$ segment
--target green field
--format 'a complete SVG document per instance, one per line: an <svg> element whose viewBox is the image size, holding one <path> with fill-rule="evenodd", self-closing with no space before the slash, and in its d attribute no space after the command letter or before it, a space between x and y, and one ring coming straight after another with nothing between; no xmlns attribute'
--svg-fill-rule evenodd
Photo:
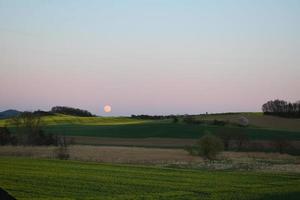
<svg viewBox="0 0 300 200"><path fill-rule="evenodd" d="M160 138L199 138L208 131L212 133L217 133L220 127L216 126L198 125L178 124L153 122L151 123L146 123L126 125L95 125L91 126L85 125L63 125L49 126L45 127L45 130L50 133L55 133L64 135L75 136L88 136L101 137L124 138L151 138L155 137ZM285 139L294 140L300 140L300 132L276 130L253 128L243 128L231 127L228 129L239 129L243 132L247 134L251 139L258 140L272 140L284 136Z"/></svg>
<svg viewBox="0 0 300 200"><path fill-rule="evenodd" d="M2 158L0 160L0 187L2 187L18 199L22 200L47 199L158 199L223 199L260 200L299 199L300 191L300 174L278 174L258 172L207 171L163 168L159 168L139 166L117 165L76 162L74 161L43 160L24 158Z"/></svg>
<svg viewBox="0 0 300 200"><path fill-rule="evenodd" d="M79 117L63 115L56 115L54 116L43 117L43 125L45 130L49 133L73 136L88 136L101 137L124 138L149 138L153 137L162 138L199 138L207 131L217 134L222 127L210 125L194 125L182 123L175 124L168 120L155 121L134 119L126 117ZM248 135L251 140L272 140L278 138L284 138L290 140L300 140L300 119L288 119L263 115L258 113L243 113L245 114L215 115L198 116L199 119L208 120L215 120L213 119L228 121L233 123L237 121L239 116L246 116L250 121L250 126L246 128L230 125L226 128L234 130L238 129ZM0 120L0 126L2 125L8 124L8 120Z"/></svg>
<svg viewBox="0 0 300 200"><path fill-rule="evenodd" d="M48 126L55 125L66 125L64 124L73 125L115 125L134 124L145 123L146 121L147 120L142 120L134 119L127 117L80 117L67 115L59 114L55 114L57 115L42 117L42 125ZM9 124L9 120L0 120L0 126L8 125Z"/></svg>

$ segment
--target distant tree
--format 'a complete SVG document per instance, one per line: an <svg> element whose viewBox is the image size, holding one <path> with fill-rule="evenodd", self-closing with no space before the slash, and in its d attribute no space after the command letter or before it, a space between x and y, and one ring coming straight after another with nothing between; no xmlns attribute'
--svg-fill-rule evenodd
<svg viewBox="0 0 300 200"><path fill-rule="evenodd" d="M7 144L15 145L17 142L16 138L17 137L13 136L12 135L7 127L0 127L0 145L9 145Z"/></svg>
<svg viewBox="0 0 300 200"><path fill-rule="evenodd" d="M243 149L245 146L245 145L249 143L249 138L243 131L243 129L239 128L223 127L219 129L218 128L216 136L222 140L224 147L225 150L235 149L239 151Z"/></svg>
<svg viewBox="0 0 300 200"><path fill-rule="evenodd" d="M10 124L14 127L19 137L18 139L18 143L25 145L56 145L56 140L57 137L51 134L45 134L43 130L42 129L42 123L41 116L35 114L31 112L23 112L23 113L15 117L10 120Z"/></svg>
<svg viewBox="0 0 300 200"><path fill-rule="evenodd" d="M78 116L83 117L90 117L95 116L89 112L89 111L76 108L74 108L63 106L55 106L57 107L53 107L51 110L52 113L56 113L70 115Z"/></svg>
<svg viewBox="0 0 300 200"><path fill-rule="evenodd" d="M205 158L210 160L215 159L218 154L222 151L223 151L223 144L221 140L219 138L208 133L207 134L201 137L198 143L199 147L199 155Z"/></svg>
<svg viewBox="0 0 300 200"><path fill-rule="evenodd" d="M69 159L70 156L68 148L68 143L66 139L67 138L63 136L58 139L58 148L54 150L54 152L56 156L56 158L60 159L61 160L65 160Z"/></svg>
<svg viewBox="0 0 300 200"><path fill-rule="evenodd" d="M178 121L178 117L174 116L176 117L173 117L173 123L178 123L179 119Z"/></svg>
<svg viewBox="0 0 300 200"><path fill-rule="evenodd" d="M236 145L235 145L238 151L241 151L246 145L247 144L249 143L249 139L248 135L244 134L246 133L240 132L238 133L236 133L234 137L234 141Z"/></svg>
<svg viewBox="0 0 300 200"><path fill-rule="evenodd" d="M262 106L262 111L267 115L274 115L284 117L300 117L300 102L298 101L294 103L283 101L285 100L275 100L273 101L269 101Z"/></svg>
<svg viewBox="0 0 300 200"><path fill-rule="evenodd" d="M222 120L218 120L214 119L212 123L213 125L220 126L225 126L228 122Z"/></svg>

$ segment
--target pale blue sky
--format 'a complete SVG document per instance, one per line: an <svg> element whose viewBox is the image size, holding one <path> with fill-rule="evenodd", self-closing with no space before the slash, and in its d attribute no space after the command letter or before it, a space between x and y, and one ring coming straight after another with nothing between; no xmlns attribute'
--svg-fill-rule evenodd
<svg viewBox="0 0 300 200"><path fill-rule="evenodd" d="M292 101L300 100L300 0L232 0L188 1L140 0L132 1L34 0L0 0L0 110L14 108L22 110L47 109L56 105L66 105L80 107L102 115L102 107L106 104L111 104L113 108L111 115L146 114L163 114L246 111L259 111L262 104L269 99L280 98Z"/></svg>

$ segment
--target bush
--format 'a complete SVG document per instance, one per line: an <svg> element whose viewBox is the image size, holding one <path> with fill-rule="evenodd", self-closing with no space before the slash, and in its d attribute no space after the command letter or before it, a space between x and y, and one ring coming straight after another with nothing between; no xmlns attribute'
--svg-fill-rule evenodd
<svg viewBox="0 0 300 200"><path fill-rule="evenodd" d="M225 150L237 150L239 151L243 149L249 142L249 137L245 134L241 128L237 128L223 127L224 128L220 128L217 132L217 136L222 140L224 147Z"/></svg>
<svg viewBox="0 0 300 200"><path fill-rule="evenodd" d="M68 151L67 147L63 146L59 146L56 150L55 148L54 154L55 152L55 156L57 159L64 160L68 160L70 156L68 152Z"/></svg>
<svg viewBox="0 0 300 200"><path fill-rule="evenodd" d="M246 127L249 126L249 121L246 117L242 116L238 119L238 125L242 127Z"/></svg>
<svg viewBox="0 0 300 200"><path fill-rule="evenodd" d="M218 126L225 126L228 122L220 120L215 120L217 119L213 120L212 124Z"/></svg>
<svg viewBox="0 0 300 200"><path fill-rule="evenodd" d="M16 145L17 143L17 138L14 136L12 136L8 128L6 127L0 127L0 145L7 145L11 144L12 145Z"/></svg>
<svg viewBox="0 0 300 200"><path fill-rule="evenodd" d="M65 160L69 159L70 156L68 150L67 146L67 141L65 137L63 136L59 138L58 139L58 143L59 147L54 151L55 157L61 160Z"/></svg>
<svg viewBox="0 0 300 200"><path fill-rule="evenodd" d="M224 150L223 149L223 144L221 140L217 137L210 134L207 134L200 138L200 139L198 143L199 149L199 155L207 159L211 160L216 158L217 154Z"/></svg>

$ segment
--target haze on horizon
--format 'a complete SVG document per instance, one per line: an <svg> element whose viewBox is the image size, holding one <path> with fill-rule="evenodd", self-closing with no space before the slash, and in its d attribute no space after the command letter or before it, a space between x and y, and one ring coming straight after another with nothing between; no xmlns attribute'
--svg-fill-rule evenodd
<svg viewBox="0 0 300 200"><path fill-rule="evenodd" d="M176 114L214 112L260 111L262 104L269 100L278 98L293 101L300 100L300 1L294 0L216 0L208 1L138 0L111 1L57 0L0 0L0 111L12 108L22 110L49 110L52 106L61 105L76 107L89 110L95 114L104 115L103 105L113 105L111 115L150 114Z"/></svg>

